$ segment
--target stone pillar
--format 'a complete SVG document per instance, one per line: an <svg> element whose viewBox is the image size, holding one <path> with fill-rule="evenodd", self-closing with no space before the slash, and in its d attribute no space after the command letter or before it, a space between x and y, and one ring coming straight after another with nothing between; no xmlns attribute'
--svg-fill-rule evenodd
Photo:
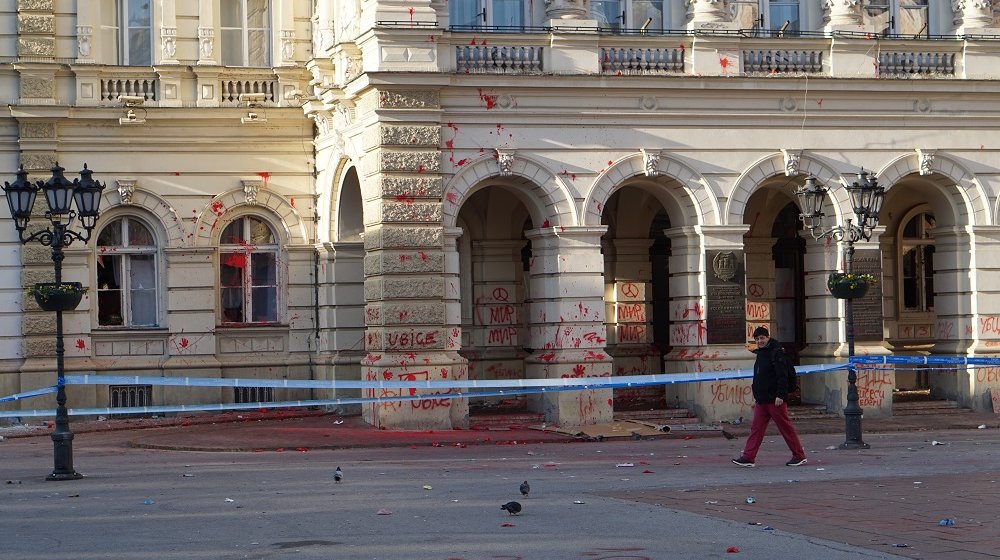
<svg viewBox="0 0 1000 560"><path fill-rule="evenodd" d="M524 379L524 354L522 347L526 345L527 334L524 330L523 289L521 256L522 240L480 240L472 242L471 267L473 280L472 293L473 329L470 347L464 348L464 353L470 360L469 372L472 379Z"/></svg>
<svg viewBox="0 0 1000 560"><path fill-rule="evenodd" d="M364 248L361 242L323 243L321 253L319 307L319 325L320 337L318 343L322 374L320 379L361 380L361 360L364 356L365 321L364 312ZM361 396L360 390L335 390L330 393L330 398L348 398ZM347 409L354 411L356 405Z"/></svg>
<svg viewBox="0 0 1000 560"><path fill-rule="evenodd" d="M532 242L532 256L530 270L529 334L527 344L533 351L526 361L526 376L533 379L607 377L611 375L612 362L605 350L606 337L603 295L603 258L600 253L601 239L607 227L561 226L528 231L526 235ZM533 410L544 412L546 421L563 426L582 425L611 422L613 408L611 389L586 389L578 391L564 391L544 394L530 401Z"/></svg>
<svg viewBox="0 0 1000 560"><path fill-rule="evenodd" d="M936 342L930 351L934 354L953 355L966 355L974 343L974 338L965 333L975 332L982 329L982 321L977 325L973 299L980 295L972 289L985 286L974 286L970 278L970 271L975 270L978 263L987 263L991 261L980 258L974 237L962 226L939 226L932 231L935 242L934 265L934 308L937 318L935 337ZM932 372L928 373L932 398L969 401L968 376L952 372ZM974 259L973 246L977 249Z"/></svg>
<svg viewBox="0 0 1000 560"><path fill-rule="evenodd" d="M708 285L708 275L723 275L709 259L709 253L732 252L740 273L745 266L742 256L743 238L749 227L743 224L732 226L709 226L673 228L663 232L671 239L670 276L670 351L665 357L665 371L679 373L726 370L749 367L753 359L743 340L745 299L737 297L739 309L728 309L726 317L721 315L721 310L713 305L703 287ZM748 380L688 383L667 387L667 403L676 400L693 411L701 419L709 422L749 415L749 408L752 403ZM713 324L721 331L724 325L728 325L731 341L709 343L711 337L721 337L721 333L711 334ZM746 289L735 277L736 289Z"/></svg>
<svg viewBox="0 0 1000 560"><path fill-rule="evenodd" d="M445 267L445 243L448 238L442 226L442 203L439 190L428 191L426 179L440 177L442 160L439 116L440 104L438 91L396 91L372 91L358 101L363 111L378 108L377 116L388 121L371 123L364 137L365 151L360 168L365 224L365 290L367 328L365 340L367 355L362 362L366 379L410 381L466 379L467 363L458 355L456 342L451 341L447 313L449 306L445 299L449 282ZM401 429L447 429L452 427L452 399L386 402L364 407L364 418L380 428ZM418 392L389 390L383 396Z"/></svg>
<svg viewBox="0 0 1000 560"><path fill-rule="evenodd" d="M1000 226L975 226L973 230L975 245L975 267L971 289L975 299L974 305L977 313L972 317L971 330L959 335L971 339L974 344L968 354L995 354L1000 346L1000 283L996 282L1000 269ZM993 412L991 389L1000 389L1000 366L989 368L970 368L967 373L969 379L967 392L959 399L962 404L980 412ZM957 376L962 377L963 372L957 372ZM934 231L937 240L938 231Z"/></svg>
<svg viewBox="0 0 1000 560"><path fill-rule="evenodd" d="M179 62L176 57L177 41L177 26L175 2L171 0L157 2L157 7L160 15L161 23L159 27L160 39L160 47L158 55L154 50L154 65L177 65Z"/></svg>
<svg viewBox="0 0 1000 560"><path fill-rule="evenodd" d="M444 247L443 252L445 288L444 302L445 308L446 350L457 352L461 346L462 334L461 330L462 320L461 291L460 275L461 271L458 242L463 231L460 227L444 228ZM450 400L451 426L465 428L469 426L469 401L465 398ZM453 369L455 380L469 379L469 366L463 363ZM458 389L455 391L468 392L468 389Z"/></svg>
<svg viewBox="0 0 1000 560"><path fill-rule="evenodd" d="M584 0L545 0L546 15L546 19L567 19L571 20L576 19L586 19L588 15Z"/></svg>
<svg viewBox="0 0 1000 560"><path fill-rule="evenodd" d="M274 66L288 67L296 65L295 48L296 39L295 34L294 7L296 2L279 2L278 12L276 20L279 28L277 40L275 42L272 52L275 53L274 60Z"/></svg>
<svg viewBox="0 0 1000 560"><path fill-rule="evenodd" d="M688 16L689 21L687 26L689 30L706 29L722 29L732 27L727 23L730 23L724 8L723 0L687 0L689 5Z"/></svg>
<svg viewBox="0 0 1000 560"><path fill-rule="evenodd" d="M77 5L77 16L76 37L77 43L76 64L92 64L96 63L95 52L96 48L95 39L95 34L99 29L97 22L97 3L81 3Z"/></svg>
<svg viewBox="0 0 1000 560"><path fill-rule="evenodd" d="M52 1L29 2L22 0L17 3L16 25L17 29L17 56L22 60L26 59L39 62L45 59L51 62L57 56L56 49L56 23L54 6ZM70 53L63 53L58 56L68 57Z"/></svg>
<svg viewBox="0 0 1000 560"><path fill-rule="evenodd" d="M827 0L824 4L824 32L831 32L840 30L861 31L862 19L860 4L859 0Z"/></svg>
<svg viewBox="0 0 1000 560"><path fill-rule="evenodd" d="M970 33L997 34L1000 30L988 28L993 28L993 8L991 0L952 0L951 4L954 15L952 34L959 35Z"/></svg>
<svg viewBox="0 0 1000 560"><path fill-rule="evenodd" d="M198 59L197 64L201 66L218 66L218 49L216 41L215 32L216 17L214 5L217 3L213 0L199 0L199 7L198 36ZM199 94L199 100L203 97Z"/></svg>
<svg viewBox="0 0 1000 560"><path fill-rule="evenodd" d="M775 271L773 257L773 247L776 239L770 237L752 237L745 241L746 284L748 288L746 296L747 305L746 324L746 339L748 343L753 340L752 333L757 326L764 326L768 329L772 336L776 337L777 327L773 320L772 313L774 309L776 289L775 282Z"/></svg>

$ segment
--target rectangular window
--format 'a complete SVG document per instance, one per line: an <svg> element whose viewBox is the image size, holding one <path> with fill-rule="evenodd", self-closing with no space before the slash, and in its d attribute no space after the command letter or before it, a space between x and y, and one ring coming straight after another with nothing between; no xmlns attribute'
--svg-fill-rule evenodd
<svg viewBox="0 0 1000 560"><path fill-rule="evenodd" d="M128 0L124 4L126 12L123 16L123 20L128 22L127 35L125 39L125 46L122 50L127 55L122 64L137 66L152 66L152 25L151 2L147 0Z"/></svg>
<svg viewBox="0 0 1000 560"><path fill-rule="evenodd" d="M268 0L222 0L221 13L221 45L223 65L241 67L266 67L270 65L270 16Z"/></svg>
<svg viewBox="0 0 1000 560"><path fill-rule="evenodd" d="M612 30L620 30L626 27L628 23L626 20L625 7L622 0L591 0L590 5L590 17L597 20L599 27Z"/></svg>

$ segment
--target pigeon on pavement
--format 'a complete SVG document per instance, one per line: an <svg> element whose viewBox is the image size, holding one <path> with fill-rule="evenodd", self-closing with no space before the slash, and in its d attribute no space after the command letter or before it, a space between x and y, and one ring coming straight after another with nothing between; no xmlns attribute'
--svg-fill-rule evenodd
<svg viewBox="0 0 1000 560"><path fill-rule="evenodd" d="M521 504L515 501L510 501L500 506L501 510L505 510L511 515L516 515L520 513L522 509Z"/></svg>
<svg viewBox="0 0 1000 560"><path fill-rule="evenodd" d="M340 467L338 466L335 471L333 475L333 476L335 483L341 483L343 478L343 473Z"/></svg>
<svg viewBox="0 0 1000 560"><path fill-rule="evenodd" d="M520 486L519 488L521 493L523 497L528 497L528 496L530 492L530 487L529 482L525 480Z"/></svg>

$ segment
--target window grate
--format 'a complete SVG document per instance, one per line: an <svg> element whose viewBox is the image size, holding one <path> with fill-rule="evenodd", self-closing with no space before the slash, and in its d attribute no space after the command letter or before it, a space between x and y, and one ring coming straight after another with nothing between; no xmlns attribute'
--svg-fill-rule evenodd
<svg viewBox="0 0 1000 560"><path fill-rule="evenodd" d="M109 385L109 407L114 408L139 407L150 406L152 403L152 385ZM134 414L118 414L114 417L121 417L133 415Z"/></svg>
<svg viewBox="0 0 1000 560"><path fill-rule="evenodd" d="M234 387L234 402L238 404L246 403L269 402L274 402L274 393L272 387Z"/></svg>

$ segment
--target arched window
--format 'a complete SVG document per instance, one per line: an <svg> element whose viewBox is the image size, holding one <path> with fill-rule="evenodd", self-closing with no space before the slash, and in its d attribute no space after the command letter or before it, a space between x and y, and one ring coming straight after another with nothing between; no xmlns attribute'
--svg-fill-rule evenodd
<svg viewBox="0 0 1000 560"><path fill-rule="evenodd" d="M919 211L906 221L900 235L900 253L899 268L901 307L902 312L928 312L934 310L933 259L935 250L934 241L930 232L936 225L933 214Z"/></svg>
<svg viewBox="0 0 1000 560"><path fill-rule="evenodd" d="M102 34L101 39L102 59L105 63L138 66L152 66L152 3L148 0L105 0L101 5L100 17Z"/></svg>
<svg viewBox="0 0 1000 560"><path fill-rule="evenodd" d="M271 21L271 13L269 7L269 0L221 0L221 53L223 65L238 67L270 67Z"/></svg>
<svg viewBox="0 0 1000 560"><path fill-rule="evenodd" d="M97 239L97 313L99 326L142 327L155 327L159 324L158 265L156 240L149 227L136 217L126 216L115 219L102 229Z"/></svg>
<svg viewBox="0 0 1000 560"><path fill-rule="evenodd" d="M247 215L236 219L224 229L220 242L220 302L222 323L273 323L278 321L278 254L279 248L277 238L270 225L259 217Z"/></svg>

